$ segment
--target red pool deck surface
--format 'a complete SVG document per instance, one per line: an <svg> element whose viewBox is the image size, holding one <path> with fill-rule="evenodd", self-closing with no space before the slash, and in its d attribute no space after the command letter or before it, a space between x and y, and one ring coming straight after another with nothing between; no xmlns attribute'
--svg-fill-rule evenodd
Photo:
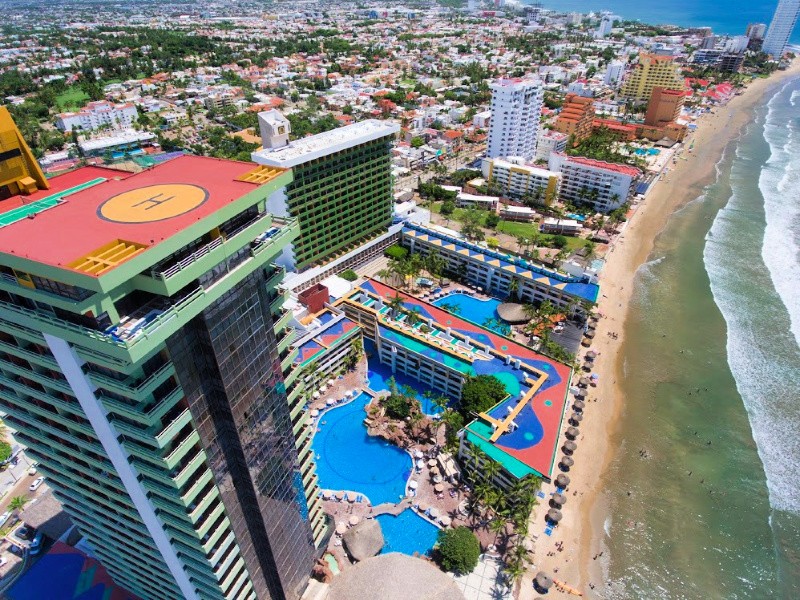
<svg viewBox="0 0 800 600"><path fill-rule="evenodd" d="M494 443L495 446L546 477L551 477L558 448L560 429L565 409L572 370L569 366L534 351L523 345L466 321L425 301L399 291L374 280L369 281L379 295L389 298L399 294L404 300L405 307L417 305L421 307L441 326L450 327L454 330L483 334L498 351L516 358L538 361L550 365L550 373L555 372L560 380L548 387L547 383L534 395L529 404L543 428L542 438L535 444L521 448L513 448L503 444L503 436Z"/></svg>
<svg viewBox="0 0 800 600"><path fill-rule="evenodd" d="M0 214L99 178L107 180L67 196L58 205L40 212L33 218L25 218L0 228L0 253L19 256L41 263L62 268L108 244L120 240L151 248L255 189L257 184L235 180L258 166L250 163L187 155L168 161L136 174L100 167L84 167L49 180L51 188L28 196L16 196L0 202Z"/></svg>

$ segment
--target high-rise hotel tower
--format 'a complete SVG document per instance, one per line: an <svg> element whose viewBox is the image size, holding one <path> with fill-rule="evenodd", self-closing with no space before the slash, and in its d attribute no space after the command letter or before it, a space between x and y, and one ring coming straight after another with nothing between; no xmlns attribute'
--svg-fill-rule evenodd
<svg viewBox="0 0 800 600"><path fill-rule="evenodd" d="M0 399L0 408L42 470L55 494L115 581L144 599L297 599L305 588L326 524L318 502L313 460L303 437L302 411L292 409L289 373L297 350L292 348L281 283L284 271L277 261L300 229L294 219L277 219L266 211L267 198L293 181L290 170L185 155L137 174L88 166L49 180L49 190L27 181L0 190ZM20 153L0 147L11 160Z"/></svg>
<svg viewBox="0 0 800 600"><path fill-rule="evenodd" d="M780 0L777 7L762 46L762 51L778 59L782 57L800 14L800 0Z"/></svg>

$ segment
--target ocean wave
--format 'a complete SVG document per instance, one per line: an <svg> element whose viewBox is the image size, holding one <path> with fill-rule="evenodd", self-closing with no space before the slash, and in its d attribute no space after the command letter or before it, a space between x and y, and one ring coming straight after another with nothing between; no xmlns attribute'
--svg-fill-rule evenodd
<svg viewBox="0 0 800 600"><path fill-rule="evenodd" d="M800 203L800 145L793 134L793 128L787 126L795 115L786 105L787 86L769 101L763 136L770 148L770 156L759 177L759 189L764 200L766 227L762 249L762 258L770 273L773 284L790 316L791 328L796 342L800 347L800 296L797 292L797 286L800 279ZM793 90L791 96L800 90Z"/></svg>
<svg viewBox="0 0 800 600"><path fill-rule="evenodd" d="M797 199L800 194L797 162L800 149L791 144L785 150L790 134L786 127L789 94L787 85L768 103L761 127L741 143L736 154L756 157L767 149L757 135L762 134L769 148L769 159L752 162L735 159L730 172L731 195L726 206L719 211L706 238L703 257L715 302L723 315L727 328L727 358L739 392L747 410L754 439L766 474L770 503L773 508L800 514L800 440L796 434L800 423L800 407L795 399L800 385L800 352L798 330L800 323L800 298L790 287L800 280L797 240L800 236L793 228L800 216ZM782 194L777 187L783 178L785 190Z"/></svg>

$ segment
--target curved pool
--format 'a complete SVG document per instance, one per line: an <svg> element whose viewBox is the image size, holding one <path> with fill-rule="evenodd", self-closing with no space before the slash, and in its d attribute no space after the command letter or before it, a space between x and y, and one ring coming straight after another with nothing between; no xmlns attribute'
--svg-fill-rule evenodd
<svg viewBox="0 0 800 600"><path fill-rule="evenodd" d="M369 436L363 421L366 416L365 409L371 398L368 394L362 392L357 398L348 404L328 410L320 417L319 428L312 442L312 448L315 455L320 487L324 489L352 491L365 494L373 505L389 502L396 502L404 496L406 483L412 468L412 458L404 451L380 438Z"/></svg>
<svg viewBox="0 0 800 600"><path fill-rule="evenodd" d="M487 320L492 319L499 320L500 318L496 308L502 303L495 298L484 300L462 293L453 293L433 301L432 303L439 308L444 308L449 305L457 307L455 314L460 317L482 327Z"/></svg>
<svg viewBox="0 0 800 600"><path fill-rule="evenodd" d="M377 516L376 520L380 523L385 542L381 553L400 552L411 556L416 552L422 555L428 554L438 539L439 528L434 525L409 508L397 515L385 514Z"/></svg>

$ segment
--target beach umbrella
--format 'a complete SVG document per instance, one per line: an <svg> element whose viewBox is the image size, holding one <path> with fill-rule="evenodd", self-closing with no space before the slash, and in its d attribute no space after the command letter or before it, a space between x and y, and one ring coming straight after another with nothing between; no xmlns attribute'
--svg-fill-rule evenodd
<svg viewBox="0 0 800 600"><path fill-rule="evenodd" d="M563 467L568 469L574 465L574 461L571 457L567 456L563 456L560 462L560 463Z"/></svg>
<svg viewBox="0 0 800 600"><path fill-rule="evenodd" d="M595 337L595 332L592 330L590 330L585 333L585 337L592 339Z"/></svg>
<svg viewBox="0 0 800 600"><path fill-rule="evenodd" d="M408 487L413 490L417 489L418 485L418 482L414 480L410 480L408 484Z"/></svg>
<svg viewBox="0 0 800 600"><path fill-rule="evenodd" d="M425 463L421 460L417 460L416 464L416 468L421 470L425 465Z"/></svg>
<svg viewBox="0 0 800 600"><path fill-rule="evenodd" d="M417 506L419 511L424 513L429 507L427 503L423 502L419 502L418 506Z"/></svg>
<svg viewBox="0 0 800 600"><path fill-rule="evenodd" d="M570 417L570 422L574 424L576 424L580 423L583 419L583 414L578 412L573 412Z"/></svg>
<svg viewBox="0 0 800 600"><path fill-rule="evenodd" d="M347 525L345 522L341 522L337 524L336 529L336 533L340 535L347 531Z"/></svg>
<svg viewBox="0 0 800 600"><path fill-rule="evenodd" d="M356 515L352 515L349 517L349 521L348 521L351 526L353 526L357 525L360 521L360 517Z"/></svg>
<svg viewBox="0 0 800 600"><path fill-rule="evenodd" d="M551 497L551 502L556 505L561 506L562 506L566 503L567 499L566 498L563 494L557 493Z"/></svg>
<svg viewBox="0 0 800 600"><path fill-rule="evenodd" d="M570 479L567 475L563 474L559 474L556 478L556 485L561 488L565 488L569 485L570 481Z"/></svg>
<svg viewBox="0 0 800 600"><path fill-rule="evenodd" d="M563 450L566 454L571 455L577 449L577 445L575 442L571 441L566 441L562 447Z"/></svg>
<svg viewBox="0 0 800 600"><path fill-rule="evenodd" d="M414 458L419 459L423 458L424 455L423 454L420 450L415 450L414 453Z"/></svg>
<svg viewBox="0 0 800 600"><path fill-rule="evenodd" d="M314 399L318 399L320 397L320 393L319 391L315 391L312 395L312 396Z"/></svg>
<svg viewBox="0 0 800 600"><path fill-rule="evenodd" d="M580 344L584 347L590 347L591 345L591 340L587 339L583 339Z"/></svg>
<svg viewBox="0 0 800 600"><path fill-rule="evenodd" d="M354 390L351 390L352 395L355 396L358 394L358 390L356 389L352 389Z"/></svg>
<svg viewBox="0 0 800 600"><path fill-rule="evenodd" d="M323 394L327 391L327 387L326 385L322 385L319 389L319 392Z"/></svg>
<svg viewBox="0 0 800 600"><path fill-rule="evenodd" d="M452 521L450 517L446 515L445 515L441 517L440 522L445 527L450 525Z"/></svg>
<svg viewBox="0 0 800 600"><path fill-rule="evenodd" d="M343 491L337 491L335 494L335 498L338 500L342 500L344 497L345 492Z"/></svg>
<svg viewBox="0 0 800 600"><path fill-rule="evenodd" d="M565 433L568 438L573 439L577 438L579 434L580 433L578 428L573 426L567 428Z"/></svg>
<svg viewBox="0 0 800 600"><path fill-rule="evenodd" d="M596 358L597 354L595 351L588 351L585 356L586 359L589 360L593 360Z"/></svg>
<svg viewBox="0 0 800 600"><path fill-rule="evenodd" d="M331 492L328 490L323 490L322 493L322 498L325 500L327 500L331 498Z"/></svg>
<svg viewBox="0 0 800 600"><path fill-rule="evenodd" d="M312 409L310 412L310 416L313 417L317 417L319 414L319 410L317 409Z"/></svg>
<svg viewBox="0 0 800 600"><path fill-rule="evenodd" d="M435 519L439 517L439 511L436 507L432 507L429 509L429 513L430 517Z"/></svg>
<svg viewBox="0 0 800 600"><path fill-rule="evenodd" d="M356 495L351 493L351 494L348 495L347 501L350 503L354 503L356 499Z"/></svg>
<svg viewBox="0 0 800 600"><path fill-rule="evenodd" d="M590 322L588 323L587 324L587 328L592 331L596 329L596 323L594 322Z"/></svg>
<svg viewBox="0 0 800 600"><path fill-rule="evenodd" d="M429 472L431 476L435 476L440 474L440 471L438 467L436 466L432 467L431 467Z"/></svg>
<svg viewBox="0 0 800 600"><path fill-rule="evenodd" d="M539 572L535 577L534 582L537 588L544 591L548 591L552 587L553 583L552 578L543 572Z"/></svg>
<svg viewBox="0 0 800 600"><path fill-rule="evenodd" d="M336 403L335 399L331 398L329 398L326 402L326 404L330 406L335 404Z"/></svg>
<svg viewBox="0 0 800 600"><path fill-rule="evenodd" d="M331 379L327 381L329 386L334 386L336 382L335 381L334 379Z"/></svg>
<svg viewBox="0 0 800 600"><path fill-rule="evenodd" d="M583 411L585 407L585 403L581 400L577 400L573 403L573 407L575 411L581 412Z"/></svg>
<svg viewBox="0 0 800 600"><path fill-rule="evenodd" d="M546 519L549 521L557 524L563 517L561 511L557 509L552 508L547 512Z"/></svg>
<svg viewBox="0 0 800 600"><path fill-rule="evenodd" d="M438 483L434 485L434 491L438 493L440 493L444 491L444 487L442 483Z"/></svg>
<svg viewBox="0 0 800 600"><path fill-rule="evenodd" d="M578 384L580 386L585 387L589 386L590 382L589 378L585 377L581 377Z"/></svg>
<svg viewBox="0 0 800 600"><path fill-rule="evenodd" d="M574 394L575 398L580 400L584 400L585 399L587 395L587 391L583 389L580 389L579 391Z"/></svg>
<svg viewBox="0 0 800 600"><path fill-rule="evenodd" d="M430 467L434 467L438 464L436 459L430 459L428 462L428 466Z"/></svg>
<svg viewBox="0 0 800 600"><path fill-rule="evenodd" d="M442 482L443 480L442 476L439 474L438 474L433 477L433 482L437 484Z"/></svg>

